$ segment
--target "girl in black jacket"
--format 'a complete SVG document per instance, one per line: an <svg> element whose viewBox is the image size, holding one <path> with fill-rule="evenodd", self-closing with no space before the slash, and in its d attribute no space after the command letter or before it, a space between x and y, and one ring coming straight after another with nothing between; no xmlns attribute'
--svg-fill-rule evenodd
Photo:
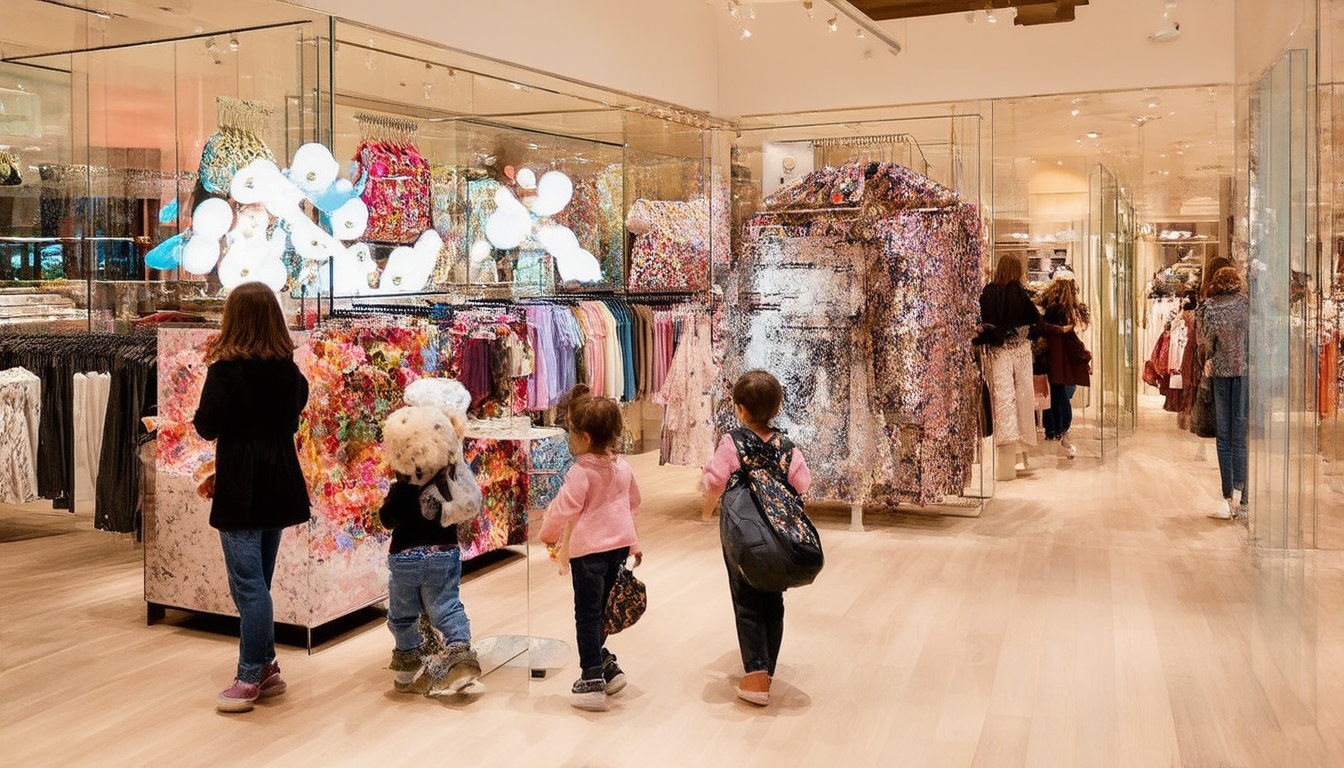
<svg viewBox="0 0 1344 768"><path fill-rule="evenodd" d="M193 425L206 440L216 440L216 473L209 525L219 530L231 592L240 617L240 650L235 683L219 695L216 708L224 713L249 711L257 699L279 695L287 689L275 659L273 609L270 588L283 528L309 521L309 495L299 464L294 438L308 395L308 383L293 361L294 346L275 295L262 283L247 283L233 290L226 301L220 333L209 340L206 359L210 364Z"/></svg>

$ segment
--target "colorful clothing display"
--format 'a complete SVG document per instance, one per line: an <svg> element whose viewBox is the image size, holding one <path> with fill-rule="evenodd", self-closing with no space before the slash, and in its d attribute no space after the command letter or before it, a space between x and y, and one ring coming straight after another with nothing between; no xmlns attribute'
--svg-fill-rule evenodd
<svg viewBox="0 0 1344 768"><path fill-rule="evenodd" d="M368 207L368 222L364 240L403 244L412 243L424 232L432 227L432 198L430 165L414 145L386 142L366 141L358 147L352 163L351 177L363 182L362 198Z"/></svg>

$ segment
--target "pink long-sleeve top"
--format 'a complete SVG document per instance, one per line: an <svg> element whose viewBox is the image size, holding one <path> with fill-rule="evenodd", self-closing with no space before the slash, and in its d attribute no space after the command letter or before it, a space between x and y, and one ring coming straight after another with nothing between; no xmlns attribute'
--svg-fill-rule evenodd
<svg viewBox="0 0 1344 768"><path fill-rule="evenodd" d="M568 545L568 558L574 558L629 546L633 555L641 553L634 520L642 501L630 464L618 456L584 454L569 471L557 496L547 508L540 536L545 544L558 544L564 536L565 529L572 524Z"/></svg>
<svg viewBox="0 0 1344 768"><path fill-rule="evenodd" d="M724 435L710 461L703 469L705 487L711 493L717 495L723 492L731 475L741 467L736 448L730 435ZM795 490L800 494L806 493L812 482L812 476L800 450L794 447L790 461L788 480Z"/></svg>

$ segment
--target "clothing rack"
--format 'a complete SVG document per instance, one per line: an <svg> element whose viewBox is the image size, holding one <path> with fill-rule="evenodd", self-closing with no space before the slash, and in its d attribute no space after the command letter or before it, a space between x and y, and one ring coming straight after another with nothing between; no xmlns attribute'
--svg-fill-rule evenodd
<svg viewBox="0 0 1344 768"><path fill-rule="evenodd" d="M815 149L869 147L867 148L902 145L907 147L914 153L918 153L919 160L923 165L922 173L927 175L929 168L928 160L917 140L911 133L895 133L864 136L819 138L810 141L810 146Z"/></svg>
<svg viewBox="0 0 1344 768"><path fill-rule="evenodd" d="M354 115L354 119L360 124L362 139L366 141L375 141L391 143L401 145L409 145L414 141L419 129L419 122L415 120L381 115L365 112L359 112Z"/></svg>

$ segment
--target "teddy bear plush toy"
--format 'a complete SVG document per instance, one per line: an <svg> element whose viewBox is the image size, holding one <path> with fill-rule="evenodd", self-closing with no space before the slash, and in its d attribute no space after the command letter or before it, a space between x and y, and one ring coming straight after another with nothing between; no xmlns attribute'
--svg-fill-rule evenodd
<svg viewBox="0 0 1344 768"><path fill-rule="evenodd" d="M407 405L389 415L382 430L385 461L397 474L379 516L391 531L389 626L398 642L391 667L398 674L394 685L399 692L410 692L420 671L428 682L427 695L478 693L484 688L477 680L482 670L470 644L469 631L457 584L425 584L419 570L428 557L460 557L460 540L469 539L470 521L483 511L482 492L463 454L462 437L466 429L465 408L461 407L460 384L450 380L432 380L438 383L406 390ZM420 602L419 632L412 629L415 602ZM430 601L423 597L426 588L442 593Z"/></svg>

